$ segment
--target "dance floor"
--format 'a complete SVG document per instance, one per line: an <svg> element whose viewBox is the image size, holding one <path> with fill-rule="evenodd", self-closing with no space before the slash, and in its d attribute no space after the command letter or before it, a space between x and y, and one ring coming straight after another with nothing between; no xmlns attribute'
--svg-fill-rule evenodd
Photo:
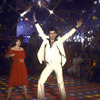
<svg viewBox="0 0 100 100"><path fill-rule="evenodd" d="M66 90L67 100L100 100L100 84L98 84L91 82L86 81L72 78L73 77L64 76L64 81ZM56 76L55 78L54 74L50 74L52 75L50 76L45 84L45 100L60 100L59 92L58 89L56 81ZM38 100L36 99L37 97L37 84L39 77L38 73L37 75L36 73L35 75L30 77L30 76L28 77L29 81L29 82L27 89L28 93L28 97L29 99L27 100ZM4 76L0 77L0 100L6 100L7 96L8 88L7 89L8 85L8 78L7 76ZM22 87L14 87L12 93L11 99L14 100L24 100L24 93Z"/></svg>

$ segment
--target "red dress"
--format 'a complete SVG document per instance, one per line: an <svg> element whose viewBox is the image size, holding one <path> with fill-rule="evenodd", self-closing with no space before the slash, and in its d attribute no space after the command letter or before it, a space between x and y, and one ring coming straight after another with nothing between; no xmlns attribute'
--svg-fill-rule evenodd
<svg viewBox="0 0 100 100"><path fill-rule="evenodd" d="M24 59L25 58L25 54L24 50L20 51L16 51L16 50L9 49L9 50L6 55L9 55L13 53L16 55L13 57L12 58L13 61L10 74L8 85L8 87L19 86L28 84L28 79L26 66L24 62L20 62L20 59Z"/></svg>

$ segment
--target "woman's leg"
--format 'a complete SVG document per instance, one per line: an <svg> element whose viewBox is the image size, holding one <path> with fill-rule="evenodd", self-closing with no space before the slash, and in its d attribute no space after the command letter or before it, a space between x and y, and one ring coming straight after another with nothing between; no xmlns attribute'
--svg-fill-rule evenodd
<svg viewBox="0 0 100 100"><path fill-rule="evenodd" d="M12 88L13 87L9 87L8 90L8 95L7 100L9 100L11 96Z"/></svg>
<svg viewBox="0 0 100 100"><path fill-rule="evenodd" d="M25 93L25 99L27 99L27 86L25 85L23 85L24 95Z"/></svg>

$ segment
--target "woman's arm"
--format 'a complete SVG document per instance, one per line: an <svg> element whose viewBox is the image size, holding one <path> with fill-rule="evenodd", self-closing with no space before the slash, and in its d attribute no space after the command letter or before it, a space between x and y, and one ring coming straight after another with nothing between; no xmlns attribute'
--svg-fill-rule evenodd
<svg viewBox="0 0 100 100"><path fill-rule="evenodd" d="M5 55L6 59L7 58L15 56L15 54L13 53L9 55Z"/></svg>
<svg viewBox="0 0 100 100"><path fill-rule="evenodd" d="M10 48L7 53L5 55L6 59L7 58L15 56L14 52L13 54L11 49Z"/></svg>

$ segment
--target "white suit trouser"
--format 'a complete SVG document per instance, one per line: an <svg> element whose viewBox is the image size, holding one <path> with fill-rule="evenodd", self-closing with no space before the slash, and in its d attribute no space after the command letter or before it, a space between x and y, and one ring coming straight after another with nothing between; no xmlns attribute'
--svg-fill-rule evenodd
<svg viewBox="0 0 100 100"><path fill-rule="evenodd" d="M38 91L37 95L38 93L38 100L44 100L45 99L44 88L44 84L51 73L54 71L56 75L57 79L58 86L61 98L61 100L66 100L66 92L65 91L63 77L62 68L60 64L56 64L56 65L55 67L52 63L51 65L47 64L47 65L43 71L42 72L40 76L40 78L38 82L38 88L37 93Z"/></svg>

